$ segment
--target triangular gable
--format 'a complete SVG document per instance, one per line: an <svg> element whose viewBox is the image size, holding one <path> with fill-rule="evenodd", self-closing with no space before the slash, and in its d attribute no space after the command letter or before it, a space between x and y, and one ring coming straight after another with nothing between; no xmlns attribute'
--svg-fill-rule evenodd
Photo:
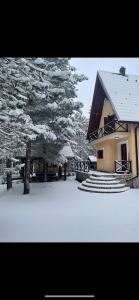
<svg viewBox="0 0 139 300"><path fill-rule="evenodd" d="M114 111L116 115L118 115L117 114L109 96L107 92L99 75L99 73L97 73L96 81L95 86L94 93L93 97L91 110L89 122L87 137L88 138L90 133L98 129L99 128L100 120L101 118L104 101L105 98L109 100L110 100L111 103Z"/></svg>

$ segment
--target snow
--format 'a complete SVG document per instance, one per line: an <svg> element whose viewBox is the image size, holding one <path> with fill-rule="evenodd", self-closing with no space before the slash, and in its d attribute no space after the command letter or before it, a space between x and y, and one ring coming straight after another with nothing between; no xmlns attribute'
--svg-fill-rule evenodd
<svg viewBox="0 0 139 300"><path fill-rule="evenodd" d="M55 102L51 103L48 103L46 107L50 109L54 110L58 109L58 104Z"/></svg>
<svg viewBox="0 0 139 300"><path fill-rule="evenodd" d="M67 181L63 181L43 183L31 183L31 195L23 195L23 184L13 184L13 188L9 191L5 190L5 185L0 185L0 242L139 242L139 189L131 189L123 193L115 194L109 194L91 193L78 190L79 183L73 179L75 177L68 177Z"/></svg>
<svg viewBox="0 0 139 300"><path fill-rule="evenodd" d="M90 187L97 187L97 182L92 182L90 181L91 182L86 181L88 182L84 181L81 183L85 186ZM101 183L101 188L105 187L104 188L106 187L111 188L115 187L115 184L110 184L104 183L106 184ZM116 183L116 187L123 187L126 185L119 183L118 184L116 180L117 185ZM112 183L115 183L115 181L112 181ZM99 190L100 192L100 189Z"/></svg>
<svg viewBox="0 0 139 300"><path fill-rule="evenodd" d="M79 161L82 161L82 158L77 155L75 155L75 159Z"/></svg>
<svg viewBox="0 0 139 300"><path fill-rule="evenodd" d="M113 108L114 108L118 116L119 121L120 120L127 121L139 121L139 76L133 75L128 75L124 76L117 74L109 72L104 71L100 71L99 70L98 75L105 90L109 100L111 100Z"/></svg>
<svg viewBox="0 0 139 300"><path fill-rule="evenodd" d="M65 145L60 152L60 155L62 155L66 157L74 157L74 155L70 145Z"/></svg>
<svg viewBox="0 0 139 300"><path fill-rule="evenodd" d="M46 72L48 73L50 77L58 77L64 80L68 79L70 75L70 72L66 70L62 71L60 70L56 70L58 71L52 71L54 72L50 71Z"/></svg>
<svg viewBox="0 0 139 300"><path fill-rule="evenodd" d="M97 161L97 157L92 155L93 156L88 156L89 160L92 162L96 162Z"/></svg>
<svg viewBox="0 0 139 300"><path fill-rule="evenodd" d="M94 188L90 188L86 186L80 185L79 188L84 191L96 193L116 193L128 191L130 189L127 187L125 187L117 189L118 188L114 189L110 188L111 189L102 189L101 187L101 191L99 188L95 188L94 186Z"/></svg>
<svg viewBox="0 0 139 300"><path fill-rule="evenodd" d="M53 93L58 94L63 93L61 94L65 93L65 89L61 88L49 88L49 91Z"/></svg>
<svg viewBox="0 0 139 300"><path fill-rule="evenodd" d="M90 170L88 173L88 174L97 176L102 175L103 175L111 177L112 175L112 177L115 176L119 176L117 177L122 176L123 176L123 174L115 173L110 173L98 171ZM106 178L104 177L103 177L104 179Z"/></svg>
<svg viewBox="0 0 139 300"><path fill-rule="evenodd" d="M37 58L35 61L36 64L44 64L44 60L41 58Z"/></svg>
<svg viewBox="0 0 139 300"><path fill-rule="evenodd" d="M109 179L107 181L106 177L105 180L103 176L103 179L97 179L97 176L94 181L94 178L91 176L89 177L93 179L88 179L90 178L86 179L86 182L91 183L96 183L97 185L97 183L102 185L104 181L106 185L107 184L114 184L117 183L115 184L120 183L120 181L116 179L117 180L113 179L115 180Z"/></svg>

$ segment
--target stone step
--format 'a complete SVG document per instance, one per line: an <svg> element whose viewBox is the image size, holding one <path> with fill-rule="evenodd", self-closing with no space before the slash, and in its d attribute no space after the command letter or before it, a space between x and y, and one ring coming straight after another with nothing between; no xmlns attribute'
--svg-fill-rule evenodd
<svg viewBox="0 0 139 300"><path fill-rule="evenodd" d="M116 189L125 187L125 184L120 183L122 184L110 184L112 185L108 184L103 184L99 185L101 184L96 185L98 184L89 183L85 181L83 181L82 184L84 186L93 188L104 189Z"/></svg>
<svg viewBox="0 0 139 300"><path fill-rule="evenodd" d="M102 176L100 173L96 174L98 173L95 173L91 174L91 176L98 177L104 177L108 178L106 177L112 178L116 176L116 174L112 173L108 173L104 174L103 172Z"/></svg>
<svg viewBox="0 0 139 300"><path fill-rule="evenodd" d="M95 180L108 181L113 181L117 178L113 177L114 178L110 177L96 176L92 176L92 175L88 178L91 179Z"/></svg>
<svg viewBox="0 0 139 300"><path fill-rule="evenodd" d="M87 181L86 182L90 183L99 184L106 184L104 183L109 184L117 184L122 183L118 180L111 180L113 181L109 180L111 181L107 180L101 180L97 179L99 180L96 180L89 178L85 180Z"/></svg>
<svg viewBox="0 0 139 300"><path fill-rule="evenodd" d="M130 189L131 188L127 187L116 189L105 189L91 188L86 187L82 185L81 185L77 187L79 188L77 189L84 191L98 193L117 193L124 192L130 190Z"/></svg>

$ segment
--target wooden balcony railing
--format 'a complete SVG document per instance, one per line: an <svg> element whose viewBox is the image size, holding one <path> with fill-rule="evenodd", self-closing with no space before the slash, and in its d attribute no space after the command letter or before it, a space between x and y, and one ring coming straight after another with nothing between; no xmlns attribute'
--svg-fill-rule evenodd
<svg viewBox="0 0 139 300"><path fill-rule="evenodd" d="M117 132L128 132L128 124L126 123L121 122L116 120L112 121L105 125L104 127L100 128L97 130L93 132L88 135L88 139L93 141L94 140L100 139L101 138L112 133Z"/></svg>
<svg viewBox="0 0 139 300"><path fill-rule="evenodd" d="M115 162L114 160L115 168L115 172L118 173L131 173L132 171L132 161L121 160L121 161L116 160Z"/></svg>
<svg viewBox="0 0 139 300"><path fill-rule="evenodd" d="M75 162L75 171L78 171L89 172L90 168L90 162L88 161L77 161L79 162Z"/></svg>

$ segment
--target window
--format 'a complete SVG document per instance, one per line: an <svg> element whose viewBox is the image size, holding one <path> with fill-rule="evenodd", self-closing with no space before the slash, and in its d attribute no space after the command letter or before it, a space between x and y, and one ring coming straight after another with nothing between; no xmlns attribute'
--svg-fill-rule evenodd
<svg viewBox="0 0 139 300"><path fill-rule="evenodd" d="M97 154L98 159L103 159L103 150L99 150L98 149Z"/></svg>

